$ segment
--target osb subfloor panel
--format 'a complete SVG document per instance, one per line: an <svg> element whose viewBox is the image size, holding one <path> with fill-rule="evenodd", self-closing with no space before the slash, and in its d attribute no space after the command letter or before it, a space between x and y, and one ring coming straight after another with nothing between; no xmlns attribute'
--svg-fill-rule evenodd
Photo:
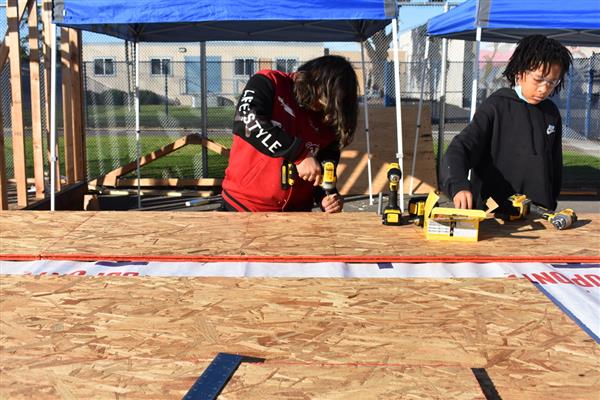
<svg viewBox="0 0 600 400"><path fill-rule="evenodd" d="M600 348L572 321L526 280L490 279L264 279L140 277L115 278L1 276L0 358L1 362L0 398L95 398L128 399L181 398L219 351L265 358L264 364L243 364L220 398L230 399L485 399L470 368L484 368L502 399L597 399L600 379Z"/></svg>
<svg viewBox="0 0 600 400"><path fill-rule="evenodd" d="M565 261L565 257L578 257L593 261L600 260L600 214L581 214L576 224L570 229L558 231L545 221L522 221L505 224L497 220L485 220L480 226L480 241L475 243L432 241L425 240L423 230L413 225L395 226L384 226L378 216L373 213L349 212L336 214L304 213L136 212L54 212L8 211L0 213L0 257L7 258L18 254L33 257L87 257L91 259L141 257L149 260L164 257L180 257L190 259L248 259L264 257L278 259L295 258L302 261L339 258L351 260L373 257L388 258L398 261L452 261L457 257L460 261L544 259L548 262Z"/></svg>

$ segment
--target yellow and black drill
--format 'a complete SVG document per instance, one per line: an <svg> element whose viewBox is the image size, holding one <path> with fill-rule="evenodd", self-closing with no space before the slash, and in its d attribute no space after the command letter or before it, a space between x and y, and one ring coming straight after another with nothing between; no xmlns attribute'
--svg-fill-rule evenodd
<svg viewBox="0 0 600 400"><path fill-rule="evenodd" d="M563 230L569 227L577 221L577 217L575 212L571 209L565 209L558 211L550 211L540 206L538 206L532 203L531 208L531 213L547 220L558 230Z"/></svg>
<svg viewBox="0 0 600 400"><path fill-rule="evenodd" d="M408 206L409 221L413 222L416 225L421 227L424 225L425 215L425 207L427 199L427 196L414 196L409 199ZM437 207L437 201L436 204Z"/></svg>
<svg viewBox="0 0 600 400"><path fill-rule="evenodd" d="M327 196L336 193L336 184L337 180L336 173L336 165L334 161L330 160L325 160L321 162L323 172L321 186Z"/></svg>
<svg viewBox="0 0 600 400"><path fill-rule="evenodd" d="M389 191L388 204L383 211L382 218L383 225L401 225L401 211L398 205L398 193L400 181L402 174L398 163L390 163L387 172L387 176L389 183Z"/></svg>
<svg viewBox="0 0 600 400"><path fill-rule="evenodd" d="M546 219L558 230L563 230L569 227L577 221L577 216L573 209L565 209L558 211L551 211L534 203L524 195L520 194L516 194L509 197L509 200L515 211L513 215L509 215L509 220L515 220L523 218L530 214Z"/></svg>

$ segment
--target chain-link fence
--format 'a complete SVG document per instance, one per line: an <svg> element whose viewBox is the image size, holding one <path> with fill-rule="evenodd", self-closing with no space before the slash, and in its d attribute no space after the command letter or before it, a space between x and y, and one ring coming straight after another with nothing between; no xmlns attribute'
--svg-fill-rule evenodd
<svg viewBox="0 0 600 400"><path fill-rule="evenodd" d="M167 145L189 134L202 134L228 148L232 139L231 129L235 103L248 78L258 70L267 68L293 72L302 62L327 53L342 54L355 65L361 84L361 99L367 99L369 107L392 106L394 99L394 73L390 48L391 32L389 27L374 35L365 45L366 67L366 89L362 88L361 48L355 43L330 44L326 43L208 42L203 50L200 43L140 43L139 54L141 151L143 155ZM135 65L133 46L129 43L102 35L84 32L82 47L87 166L87 177L92 180L136 159L135 107L134 103ZM444 138L439 142L441 79L441 39L430 40L429 58L425 58L426 31L422 28L400 34L400 83L403 101L416 103L422 97L431 110L435 151L442 149L469 122L473 58L472 43L451 40L447 70L446 108ZM560 107L564 125L565 187L597 187L600 180L600 146L600 53L586 57L576 58L574 68L565 80L565 88L554 100ZM221 178L228 161L223 156L203 151L201 146L190 145L142 168L140 176L156 178ZM478 104L495 90L507 85L501 74L507 62L479 61ZM10 80L7 65L0 75L2 108L6 148L4 153L9 177L13 174L12 163L10 117ZM57 101L59 130L56 136L62 141L61 100ZM202 102L203 80L206 86L206 108ZM0 34L6 30L5 21L0 17ZM31 149L30 128L27 128L27 148ZM32 163L28 161L28 176L32 176ZM24 92L26 116L28 94ZM24 72L24 81L29 81L28 72ZM204 51L206 64L200 63Z"/></svg>

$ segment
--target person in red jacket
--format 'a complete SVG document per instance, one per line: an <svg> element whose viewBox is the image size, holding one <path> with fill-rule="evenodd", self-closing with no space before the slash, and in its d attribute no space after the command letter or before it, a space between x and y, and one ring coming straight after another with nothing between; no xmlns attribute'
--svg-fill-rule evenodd
<svg viewBox="0 0 600 400"><path fill-rule="evenodd" d="M341 149L350 143L355 132L358 106L357 101L358 85L356 75L350 63L341 56L324 56L306 62L294 74L273 70L262 70L250 78L240 97L236 110L233 127L233 141L224 180L222 185L223 211L310 211L316 203L327 213L341 212L344 199L337 193L326 196L320 186L322 175L321 161L332 160L338 165ZM293 185L286 188L282 185L282 165L294 164L298 174Z"/></svg>

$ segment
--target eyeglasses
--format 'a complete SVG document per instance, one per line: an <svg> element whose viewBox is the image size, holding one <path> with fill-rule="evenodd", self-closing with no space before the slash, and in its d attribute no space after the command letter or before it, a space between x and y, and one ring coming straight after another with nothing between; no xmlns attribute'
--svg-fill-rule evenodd
<svg viewBox="0 0 600 400"><path fill-rule="evenodd" d="M556 80L549 80L542 77L536 76L530 71L527 71L527 73L532 79L538 87L541 87L545 85L548 85L548 87L553 88L557 86L561 81L560 79Z"/></svg>

